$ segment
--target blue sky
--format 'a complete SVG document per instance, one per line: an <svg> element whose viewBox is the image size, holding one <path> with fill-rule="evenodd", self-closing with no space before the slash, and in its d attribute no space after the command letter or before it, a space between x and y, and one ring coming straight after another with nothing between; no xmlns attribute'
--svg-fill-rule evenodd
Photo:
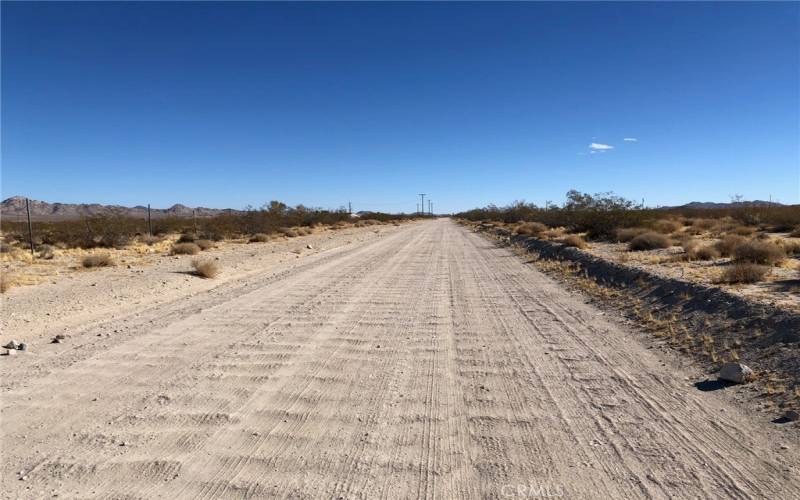
<svg viewBox="0 0 800 500"><path fill-rule="evenodd" d="M683 203L694 200L727 201L730 194L800 203L800 3L708 4L620 3L335 3L289 4L252 3L2 3L2 196L23 195L48 201L167 205L176 204L239 208L272 200L334 208L351 200L357 210L413 211L419 191L429 193L437 210L456 211L495 202L563 200L566 190L610 191L654 205Z"/></svg>

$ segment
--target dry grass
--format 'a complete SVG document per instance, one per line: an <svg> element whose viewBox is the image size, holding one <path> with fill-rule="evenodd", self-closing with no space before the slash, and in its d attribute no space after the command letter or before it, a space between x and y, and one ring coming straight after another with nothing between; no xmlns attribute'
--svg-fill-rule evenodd
<svg viewBox="0 0 800 500"><path fill-rule="evenodd" d="M197 238L197 236L193 233L182 233L177 241L179 243L194 243Z"/></svg>
<svg viewBox="0 0 800 500"><path fill-rule="evenodd" d="M278 232L289 238L293 238L298 236L298 234L296 230L292 228L279 228ZM358 226L358 223L356 227L364 227L363 226ZM363 221L358 221L361 222L365 222Z"/></svg>
<svg viewBox="0 0 800 500"><path fill-rule="evenodd" d="M566 247L571 247L583 249L588 247L587 243L581 236L577 235L569 235L561 240L561 243Z"/></svg>
<svg viewBox="0 0 800 500"><path fill-rule="evenodd" d="M739 283L755 283L764 279L769 272L769 267L757 264L737 262L725 269L721 275L720 282L732 284Z"/></svg>
<svg viewBox="0 0 800 500"><path fill-rule="evenodd" d="M800 238L800 226L796 227L789 233L789 237Z"/></svg>
<svg viewBox="0 0 800 500"><path fill-rule="evenodd" d="M210 279L214 278L219 275L221 270L219 265L215 261L207 260L196 259L192 261L192 266L196 275L200 276L204 278Z"/></svg>
<svg viewBox="0 0 800 500"><path fill-rule="evenodd" d="M800 241L794 240L780 239L779 244L784 248L785 254L793 256L800 255Z"/></svg>
<svg viewBox="0 0 800 500"><path fill-rule="evenodd" d="M646 232L635 237L629 242L628 249L631 251L641 251L665 248L669 247L671 243L669 239L662 234L653 232Z"/></svg>
<svg viewBox="0 0 800 500"><path fill-rule="evenodd" d="M735 247L733 254L734 258L739 262L767 265L774 265L785 259L786 255L784 248L777 244L771 242L761 241L749 241Z"/></svg>
<svg viewBox="0 0 800 500"><path fill-rule="evenodd" d="M211 249L215 247L215 243L213 241L206 239L200 239L193 242L203 251Z"/></svg>
<svg viewBox="0 0 800 500"><path fill-rule="evenodd" d="M193 243L177 243L172 246L171 251L172 255L195 255L199 253L201 249L197 244Z"/></svg>
<svg viewBox="0 0 800 500"><path fill-rule="evenodd" d="M721 256L729 257L733 256L735 249L748 241L746 238L736 235L726 235L718 241L715 245Z"/></svg>
<svg viewBox="0 0 800 500"><path fill-rule="evenodd" d="M626 243L631 241L636 237L649 231L643 228L621 228L616 231L616 238L618 242Z"/></svg>
<svg viewBox="0 0 800 500"><path fill-rule="evenodd" d="M536 222L527 222L522 224L516 228L515 233L519 235L536 236L540 235L548 229L546 225Z"/></svg>
<svg viewBox="0 0 800 500"><path fill-rule="evenodd" d="M104 267L109 267L115 265L115 262L111 255L105 253L103 254L96 254L85 256L81 261L81 266L85 268Z"/></svg>

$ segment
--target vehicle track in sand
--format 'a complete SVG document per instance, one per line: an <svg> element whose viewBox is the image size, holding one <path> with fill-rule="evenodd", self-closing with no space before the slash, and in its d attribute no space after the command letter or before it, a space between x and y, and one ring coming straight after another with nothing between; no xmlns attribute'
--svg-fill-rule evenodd
<svg viewBox="0 0 800 500"><path fill-rule="evenodd" d="M7 497L40 497L57 492L61 497L186 498L318 497L329 498L436 498L522 497L545 493L572 498L711 497L800 498L798 443L794 435L755 420L720 395L696 391L679 368L667 366L630 331L503 249L446 219L405 226L386 236L352 247L323 252L294 268L276 274L250 275L246 285L221 284L218 289L152 307L136 317L132 332L91 348L85 356L66 357L49 370L29 370L32 378L2 394L2 494ZM82 327L87 338L108 327L100 320Z"/></svg>

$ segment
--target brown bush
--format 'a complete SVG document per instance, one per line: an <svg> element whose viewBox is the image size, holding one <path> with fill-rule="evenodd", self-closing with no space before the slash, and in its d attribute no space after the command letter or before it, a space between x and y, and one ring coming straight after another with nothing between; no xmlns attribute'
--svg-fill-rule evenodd
<svg viewBox="0 0 800 500"><path fill-rule="evenodd" d="M587 242L579 235L569 235L561 240L561 243L566 247L571 247L578 248L582 249L588 246Z"/></svg>
<svg viewBox="0 0 800 500"><path fill-rule="evenodd" d="M103 267L107 267L115 265L113 258L108 254L95 254L86 256L81 260L81 264L83 268Z"/></svg>
<svg viewBox="0 0 800 500"><path fill-rule="evenodd" d="M293 238L298 236L298 234L294 229L290 228L279 228L279 232L285 236L289 238ZM359 221L362 222L364 221Z"/></svg>
<svg viewBox="0 0 800 500"><path fill-rule="evenodd" d="M182 233L177 241L179 243L193 243L197 239L197 235L193 233Z"/></svg>
<svg viewBox="0 0 800 500"><path fill-rule="evenodd" d="M199 239L194 242L202 251L208 250L214 248L215 244L213 241L206 239Z"/></svg>
<svg viewBox="0 0 800 500"><path fill-rule="evenodd" d="M519 235L538 236L549 228L544 224L536 222L527 222L522 224L516 228L515 233Z"/></svg>
<svg viewBox="0 0 800 500"><path fill-rule="evenodd" d="M754 283L763 280L769 271L770 267L751 263L736 262L723 271L720 281L724 283Z"/></svg>
<svg viewBox="0 0 800 500"><path fill-rule="evenodd" d="M197 244L193 243L177 243L172 245L171 253L174 255L193 255L198 254L201 250Z"/></svg>
<svg viewBox="0 0 800 500"><path fill-rule="evenodd" d="M666 220L659 220L654 223L652 227L656 231L663 234L670 234L675 232L679 230L683 227L682 223L676 220L664 219Z"/></svg>
<svg viewBox="0 0 800 500"><path fill-rule="evenodd" d="M628 248L631 251L640 251L667 248L670 246L670 240L662 234L653 232L647 232L637 236L630 241Z"/></svg>
<svg viewBox="0 0 800 500"><path fill-rule="evenodd" d="M271 238L268 234L262 233L258 233L250 237L249 241L250 243L254 243L261 242L259 243L269 242Z"/></svg>
<svg viewBox="0 0 800 500"><path fill-rule="evenodd" d="M5 242L0 242L0 253L12 253L17 249L14 246Z"/></svg>
<svg viewBox="0 0 800 500"><path fill-rule="evenodd" d="M638 236L647 232L649 232L644 228L621 228L616 231L616 237L617 241L625 243L629 242Z"/></svg>
<svg viewBox="0 0 800 500"><path fill-rule="evenodd" d="M748 240L742 236L734 235L726 235L717 242L715 245L721 256L729 257L733 255L735 248L747 242Z"/></svg>
<svg viewBox="0 0 800 500"><path fill-rule="evenodd" d="M220 267L215 261L209 260L204 260L196 259L192 261L192 265L196 275L200 276L204 278L213 278L217 276L220 272Z"/></svg>
<svg viewBox="0 0 800 500"><path fill-rule="evenodd" d="M790 238L791 237L800 238L800 226L796 227L789 233Z"/></svg>
<svg viewBox="0 0 800 500"><path fill-rule="evenodd" d="M759 241L749 241L738 246L734 250L734 258L739 262L745 262L757 264L773 265L785 259L786 255L784 248L777 244L771 242Z"/></svg>

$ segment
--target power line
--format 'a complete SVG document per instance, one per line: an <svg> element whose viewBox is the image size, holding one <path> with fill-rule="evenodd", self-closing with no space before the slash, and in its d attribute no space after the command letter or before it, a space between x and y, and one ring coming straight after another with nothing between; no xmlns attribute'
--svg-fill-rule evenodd
<svg viewBox="0 0 800 500"><path fill-rule="evenodd" d="M421 202L420 207L422 211L422 213L424 216L425 208L424 198L426 194L424 193L420 193L419 195L421 198Z"/></svg>

